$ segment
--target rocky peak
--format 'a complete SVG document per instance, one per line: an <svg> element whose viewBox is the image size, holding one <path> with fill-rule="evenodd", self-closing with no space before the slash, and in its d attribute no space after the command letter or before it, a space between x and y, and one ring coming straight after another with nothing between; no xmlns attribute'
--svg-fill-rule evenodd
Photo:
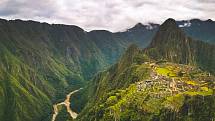
<svg viewBox="0 0 215 121"><path fill-rule="evenodd" d="M177 27L177 24L175 20L171 18L167 19L162 25L163 26L173 27Z"/></svg>
<svg viewBox="0 0 215 121"><path fill-rule="evenodd" d="M162 59L177 63L193 65L197 65L205 69L210 71L214 71L215 67L213 67L215 61L213 57L210 55L214 55L215 51L212 51L215 46L193 39L185 34L183 30L177 26L177 25L174 19L168 19L162 24L157 32L150 45L147 49L145 49L149 56L150 56L155 59Z"/></svg>
<svg viewBox="0 0 215 121"><path fill-rule="evenodd" d="M175 20L171 18L168 19L161 25L152 41L150 45L150 47L161 46L162 46L172 43L178 43L186 38L186 36L183 31L179 28Z"/></svg>

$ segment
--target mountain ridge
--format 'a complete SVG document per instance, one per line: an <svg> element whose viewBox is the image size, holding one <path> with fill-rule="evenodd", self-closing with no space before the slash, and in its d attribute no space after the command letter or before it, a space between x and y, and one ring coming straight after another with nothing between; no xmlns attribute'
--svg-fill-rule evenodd
<svg viewBox="0 0 215 121"><path fill-rule="evenodd" d="M52 110L51 104L62 99L67 92L74 90L86 84L96 73L114 64L109 71L111 75L104 73L98 74L102 77L94 77L97 78L94 87L101 86L97 84L104 75L109 79L114 79L112 84L109 85L117 88L119 85L125 87L137 81L136 73L132 73L137 67L130 66L134 63L144 63L144 61L149 59L137 46L131 45L125 55L120 59L121 55L129 45L134 43L143 48L147 47L150 43L157 31L159 26L155 25L155 28L149 29L145 26L139 27L142 29L135 29L131 31L113 33L108 31L97 31L87 32L79 27L71 25L50 24L31 21L14 20L10 21L4 20L0 20L0 80L0 96L2 97L0 101L0 120L16 121L31 120L29 121L49 120L49 115ZM202 44L202 42L198 41L199 44L194 44L192 48L200 47L201 51L198 51L198 58L208 59L207 61L203 60L197 61L202 65L207 65L206 68L213 68L213 61L208 57L214 57L213 51L204 57L202 51L208 52L214 49L212 45L208 48L207 48L209 44ZM76 105L75 109L79 111L86 105L81 100L76 102L82 103ZM144 68L140 73L149 71ZM162 55L161 51L157 51L158 55ZM109 80L104 80L105 84L109 82ZM164 55L170 50L164 51ZM172 61L178 61L178 57ZM127 77L128 79L126 83L124 81ZM32 108L36 110L29 112ZM98 95L103 95L99 91ZM110 72L112 71L117 73L115 74ZM125 73L120 74L123 70ZM119 60L119 64L115 62ZM161 45L157 47L162 47ZM186 63L187 58L185 58ZM161 44L165 45L166 43Z"/></svg>
<svg viewBox="0 0 215 121"><path fill-rule="evenodd" d="M125 40L112 34L108 34L104 33L105 38L96 34L94 35L86 32L82 29L76 26L58 25L53 25L31 21L14 20L10 21L4 20L0 20L0 72L1 76L0 87L0 96L2 97L0 101L0 120L19 121L27 120L28 121L49 120L52 109L51 104L57 102L63 98L66 93L81 87L99 71L106 68L117 60L121 55L121 54L129 44L129 39ZM80 99L80 104L75 105L80 112L84 105ZM32 112L27 112L33 108L36 109ZM138 40L143 40L140 36ZM6 106L11 103L14 105ZM13 109L16 113L11 112ZM27 98L19 98L22 96Z"/></svg>
<svg viewBox="0 0 215 121"><path fill-rule="evenodd" d="M95 86L91 93L91 99L83 111L78 118L78 120L103 120L107 121L118 120L137 120L152 121L156 120L161 121L184 121L191 120L196 121L211 120L215 117L213 108L215 104L211 102L215 101L214 94L215 79L213 75L208 72L213 71L214 67L212 63L214 62L213 59L204 62L211 64L211 68L207 68L208 65L200 63L200 58L208 59L214 52L210 52L209 56L203 57L204 53L208 53L207 49L214 50L214 46L207 43L195 40L189 37L177 26L176 21L172 19L169 19L161 25L150 45L145 49L139 49L134 45L130 46L118 62L107 70L98 74L91 82ZM177 57L172 57L171 51L173 55L177 54ZM206 70L204 71L197 66L198 65ZM198 52L202 52L200 56Z"/></svg>

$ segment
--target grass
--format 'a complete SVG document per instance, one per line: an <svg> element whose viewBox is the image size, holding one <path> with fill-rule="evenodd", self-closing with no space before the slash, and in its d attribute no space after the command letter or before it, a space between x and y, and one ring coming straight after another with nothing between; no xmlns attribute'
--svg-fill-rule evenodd
<svg viewBox="0 0 215 121"><path fill-rule="evenodd" d="M184 94L178 94L176 95L165 98L167 99L162 103L166 106L164 107L170 108L174 110L179 110L183 104L185 99L183 95Z"/></svg>
<svg viewBox="0 0 215 121"><path fill-rule="evenodd" d="M199 95L204 96L208 96L213 94L213 90L212 89L208 89L208 91L187 91L183 93L186 94L190 96L194 96Z"/></svg>
<svg viewBox="0 0 215 121"><path fill-rule="evenodd" d="M197 86L199 84L197 82L190 80L191 81L186 81L186 83L190 85Z"/></svg>
<svg viewBox="0 0 215 121"><path fill-rule="evenodd" d="M166 68L164 68L158 67L156 70L157 73L163 76L174 77L177 75L172 71Z"/></svg>

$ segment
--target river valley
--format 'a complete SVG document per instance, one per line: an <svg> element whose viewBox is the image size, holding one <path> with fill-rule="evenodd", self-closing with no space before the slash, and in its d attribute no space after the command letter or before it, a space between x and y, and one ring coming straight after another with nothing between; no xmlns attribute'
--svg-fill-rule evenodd
<svg viewBox="0 0 215 121"><path fill-rule="evenodd" d="M54 112L53 113L52 117L52 121L56 121L55 120L59 112L59 106L64 105L65 106L67 111L72 118L75 119L78 115L76 112L72 111L71 107L70 109L70 97L75 93L81 90L82 89L84 88L79 88L81 89L75 90L66 95L66 97L64 101L53 105Z"/></svg>

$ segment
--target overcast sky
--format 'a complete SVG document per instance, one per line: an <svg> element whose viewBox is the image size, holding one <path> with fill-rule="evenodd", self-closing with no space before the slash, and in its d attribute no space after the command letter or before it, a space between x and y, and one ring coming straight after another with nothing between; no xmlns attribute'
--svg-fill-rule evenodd
<svg viewBox="0 0 215 121"><path fill-rule="evenodd" d="M43 22L54 23L68 24L73 25L77 25L83 28L88 31L94 29L104 29L112 31L121 31L134 25L139 22L146 24L149 22L162 23L166 19L170 17L179 20L185 20L195 18L199 18L204 20L209 19L215 20L215 0L0 0L0 18L11 19L22 19L27 20L29 19Z"/></svg>

